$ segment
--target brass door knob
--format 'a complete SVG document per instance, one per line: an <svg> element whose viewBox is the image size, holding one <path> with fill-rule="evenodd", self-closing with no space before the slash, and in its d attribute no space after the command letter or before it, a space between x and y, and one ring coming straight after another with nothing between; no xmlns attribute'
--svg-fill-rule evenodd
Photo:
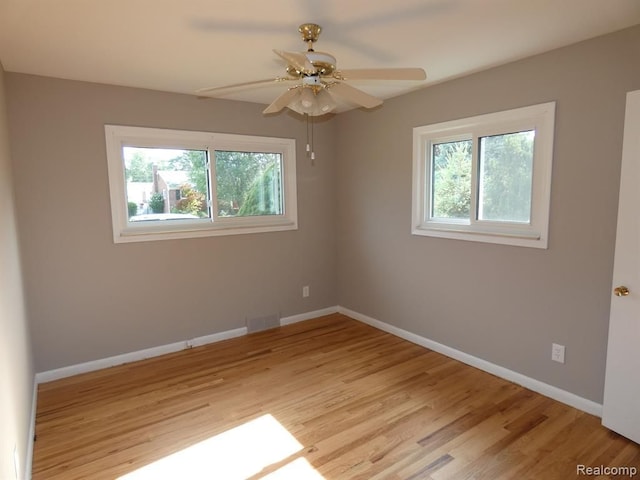
<svg viewBox="0 0 640 480"><path fill-rule="evenodd" d="M619 286L614 289L614 295L619 296L617 297L628 296L630 292L628 288L625 286Z"/></svg>

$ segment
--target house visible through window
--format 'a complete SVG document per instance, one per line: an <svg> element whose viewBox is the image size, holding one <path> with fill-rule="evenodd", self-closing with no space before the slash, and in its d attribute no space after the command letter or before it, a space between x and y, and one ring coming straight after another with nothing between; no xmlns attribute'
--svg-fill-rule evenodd
<svg viewBox="0 0 640 480"><path fill-rule="evenodd" d="M107 125L106 131L114 236L115 242L125 242L212 235L264 232L297 228L295 180L295 144L294 140L199 132L190 132Z"/></svg>
<svg viewBox="0 0 640 480"><path fill-rule="evenodd" d="M210 218L208 203L207 166L207 150L187 150L124 146L122 149L124 161L127 200L129 205L135 204L137 209L129 211L129 221L150 221L154 219L172 219L189 218L184 215L190 215L194 218Z"/></svg>
<svg viewBox="0 0 640 480"><path fill-rule="evenodd" d="M413 210L412 234L545 248L547 241L555 103L534 106L416 128L414 129Z"/></svg>

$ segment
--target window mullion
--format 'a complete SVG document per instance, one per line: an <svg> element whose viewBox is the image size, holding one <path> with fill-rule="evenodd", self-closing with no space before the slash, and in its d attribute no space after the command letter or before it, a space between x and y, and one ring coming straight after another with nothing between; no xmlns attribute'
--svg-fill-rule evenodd
<svg viewBox="0 0 640 480"><path fill-rule="evenodd" d="M216 183L216 171L215 150L208 146L207 151L207 172L208 176L209 198L210 217L213 223L218 219L218 207Z"/></svg>
<svg viewBox="0 0 640 480"><path fill-rule="evenodd" d="M424 164L422 184L425 188L425 193L423 201L424 210L423 221L431 220L432 216L434 194L433 191L433 144L431 140L427 140L424 145L424 154L425 162Z"/></svg>
<svg viewBox="0 0 640 480"><path fill-rule="evenodd" d="M479 189L478 181L479 175L479 137L474 133L471 138L472 142L472 156L471 179L470 217L470 225L473 226L478 223L478 211Z"/></svg>

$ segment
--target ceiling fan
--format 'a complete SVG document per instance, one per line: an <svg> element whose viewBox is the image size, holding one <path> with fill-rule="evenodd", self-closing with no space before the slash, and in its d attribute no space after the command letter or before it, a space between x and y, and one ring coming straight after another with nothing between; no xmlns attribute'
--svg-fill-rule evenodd
<svg viewBox="0 0 640 480"><path fill-rule="evenodd" d="M220 96L240 88L248 88L277 83L291 84L286 91L277 97L262 113L266 114L277 113L286 107L300 114L311 116L319 116L332 112L337 106L337 99L367 108L373 108L383 104L382 100L352 86L345 82L352 80L409 80L418 81L426 79L426 72L421 68L398 68L337 70L336 58L327 52L316 52L313 47L323 29L319 25L312 23L301 24L298 30L307 46L307 52L290 52L273 50L275 54L287 61L286 76L219 87L205 88L197 91L198 95L211 97Z"/></svg>

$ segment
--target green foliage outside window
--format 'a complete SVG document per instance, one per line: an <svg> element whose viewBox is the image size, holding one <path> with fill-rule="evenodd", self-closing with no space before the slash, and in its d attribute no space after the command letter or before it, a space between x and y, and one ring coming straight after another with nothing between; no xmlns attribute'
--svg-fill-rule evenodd
<svg viewBox="0 0 640 480"><path fill-rule="evenodd" d="M152 182L153 178L152 163L148 162L142 153L138 152L135 152L127 163L127 166L125 170L126 180L129 182Z"/></svg>
<svg viewBox="0 0 640 480"><path fill-rule="evenodd" d="M478 220L521 222L530 222L531 207L534 131L526 131L479 138L478 195ZM432 147L432 207L431 216L435 218L470 219L472 187L472 140L462 140L435 144Z"/></svg>
<svg viewBox="0 0 640 480"><path fill-rule="evenodd" d="M279 173L280 154L245 152L223 151L215 151L216 190L218 210L218 216L235 216L258 215L258 213L247 213L257 211L256 195L255 191L261 180L266 181L265 174L276 166ZM252 206L243 209L245 202L249 201L250 197L254 197ZM274 214L270 212L265 214Z"/></svg>
<svg viewBox="0 0 640 480"><path fill-rule="evenodd" d="M181 186L180 193L181 199L176 203L175 213L179 213L192 214L201 217L207 217L207 204L205 194L199 191L189 184L185 184Z"/></svg>
<svg viewBox="0 0 640 480"><path fill-rule="evenodd" d="M131 217L137 214L138 206L135 202L128 201L130 202L127 203L128 211L128 217Z"/></svg>
<svg viewBox="0 0 640 480"><path fill-rule="evenodd" d="M256 179L247 193L243 204L236 215L241 216L273 215L282 213L281 198L281 181L279 164L272 164Z"/></svg>
<svg viewBox="0 0 640 480"><path fill-rule="evenodd" d="M153 213L163 213L164 211L165 201L161 193L153 193L150 198L149 205Z"/></svg>
<svg viewBox="0 0 640 480"><path fill-rule="evenodd" d="M207 174L207 155L206 151L198 150L188 150L183 152L180 156L173 158L161 165L161 170L183 171L187 172L193 189L206 197L208 189Z"/></svg>
<svg viewBox="0 0 640 480"><path fill-rule="evenodd" d="M451 218L468 219L470 214L471 192L471 151L472 143L468 140L433 144L433 191L432 216L436 218Z"/></svg>
<svg viewBox="0 0 640 480"><path fill-rule="evenodd" d="M480 184L479 217L482 220L509 221L514 222L529 222L531 210L532 178L534 132L529 131L480 138Z"/></svg>

